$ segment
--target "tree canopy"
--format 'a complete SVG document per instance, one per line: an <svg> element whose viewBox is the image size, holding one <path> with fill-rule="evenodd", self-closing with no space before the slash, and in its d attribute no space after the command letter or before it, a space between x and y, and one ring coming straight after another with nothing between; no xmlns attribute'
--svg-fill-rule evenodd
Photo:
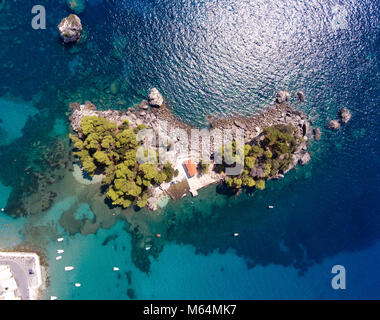
<svg viewBox="0 0 380 320"><path fill-rule="evenodd" d="M244 187L249 188L254 187L261 190L265 189L265 181L288 169L292 161L292 154L302 140L294 135L295 129L293 125L277 125L268 127L263 130L263 138L256 140L254 144L244 144L244 165L241 174L236 176L227 176L225 180L226 185L236 190L238 190ZM223 164L216 166L215 170L218 172L226 172L226 168L234 166L241 161L236 142L233 142L231 145L227 146L220 151L223 158ZM235 162L231 161L232 157L235 157Z"/></svg>
<svg viewBox="0 0 380 320"><path fill-rule="evenodd" d="M133 129L129 128L129 122L126 120L118 127L112 122L105 118L94 116L84 116L81 121L81 128L77 135L69 134L75 149L74 155L80 159L83 168L88 174L92 176L97 173L104 174L103 184L107 187L107 198L116 206L121 206L127 208L134 204L141 208L145 207L149 198L147 189L151 186L157 186L164 182L170 182L176 174L170 163L166 163L162 167L149 163L140 164L137 160L137 148L141 145L137 140L137 135L138 131L147 128L143 125ZM149 153L151 159L158 155Z"/></svg>

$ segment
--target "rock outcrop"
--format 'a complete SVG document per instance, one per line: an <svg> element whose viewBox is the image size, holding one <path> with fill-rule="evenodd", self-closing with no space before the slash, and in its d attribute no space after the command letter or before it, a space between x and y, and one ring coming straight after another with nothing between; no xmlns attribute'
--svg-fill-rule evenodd
<svg viewBox="0 0 380 320"><path fill-rule="evenodd" d="M309 153L307 152L305 152L301 154L299 159L298 162L298 163L302 165L306 165L311 159L311 157Z"/></svg>
<svg viewBox="0 0 380 320"><path fill-rule="evenodd" d="M281 91L279 91L276 96L276 102L280 104L283 103L288 102L290 99L290 94L285 90Z"/></svg>
<svg viewBox="0 0 380 320"><path fill-rule="evenodd" d="M341 121L345 124L346 123L350 120L352 116L350 112L347 108L342 108L339 113Z"/></svg>
<svg viewBox="0 0 380 320"><path fill-rule="evenodd" d="M74 12L79 14L83 12L86 6L86 0L66 0L66 3L70 9L74 11Z"/></svg>
<svg viewBox="0 0 380 320"><path fill-rule="evenodd" d="M140 104L138 106L139 109L144 110L148 110L149 108L149 102L146 100L142 100Z"/></svg>
<svg viewBox="0 0 380 320"><path fill-rule="evenodd" d="M160 107L163 105L164 101L163 97L160 93L156 88L153 88L150 92L148 97L149 101L149 104L154 107Z"/></svg>
<svg viewBox="0 0 380 320"><path fill-rule="evenodd" d="M81 37L82 33L82 26L80 18L74 14L71 14L67 17L62 19L58 27L61 36L65 44L66 43L75 43L79 41Z"/></svg>
<svg viewBox="0 0 380 320"><path fill-rule="evenodd" d="M319 139L320 141L321 135L321 131L318 127L313 129L313 133L314 139L318 141Z"/></svg>
<svg viewBox="0 0 380 320"><path fill-rule="evenodd" d="M246 129L246 125L242 122L238 120L234 120L234 124L239 128L244 129Z"/></svg>
<svg viewBox="0 0 380 320"><path fill-rule="evenodd" d="M339 122L340 121L335 120L331 120L328 124L329 129L334 130L338 130L342 127L341 126Z"/></svg>
<svg viewBox="0 0 380 320"><path fill-rule="evenodd" d="M83 117L88 116L94 116L103 117L117 124L118 126L122 124L124 120L132 121L133 117L128 117L128 113L116 110L110 110L112 109L101 111L96 109L94 105L87 101L85 105L81 105L77 103L70 104L70 108L72 111L72 115L70 118L71 126L74 131L79 132L81 127L81 121Z"/></svg>
<svg viewBox="0 0 380 320"><path fill-rule="evenodd" d="M297 93L297 97L299 101L303 103L304 101L305 103L305 96L303 92L302 91L298 91Z"/></svg>

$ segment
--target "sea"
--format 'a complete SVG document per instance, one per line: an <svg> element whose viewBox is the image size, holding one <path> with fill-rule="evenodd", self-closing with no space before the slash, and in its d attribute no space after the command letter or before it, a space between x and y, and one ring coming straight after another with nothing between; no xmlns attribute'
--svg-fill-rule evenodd
<svg viewBox="0 0 380 320"><path fill-rule="evenodd" d="M83 25L83 34L79 44L64 46L56 29L60 20L73 12L64 0L0 0L0 209L0 250L37 250L41 255L48 280L42 299L129 299L380 299L380 80L380 5L376 0L86 0L83 12L78 13ZM100 185L90 185L73 178L70 162L49 185L58 194L44 210L37 210L39 204L24 200L37 189L32 172L44 173L52 171L52 161L46 161L46 154L53 154L55 163L68 154L70 103L91 101L100 109L127 109L145 99L153 86L159 89L174 114L185 122L201 127L207 125L207 115L222 117L257 114L272 103L277 91L286 89L292 94L291 105L310 116L313 126L321 127L322 139L310 143L311 162L288 173L284 179L268 182L266 190L233 196L217 185L200 190L198 197L171 201L157 212L107 209L96 190ZM342 106L351 110L352 119L338 131L328 131L326 124L337 117ZM46 29L32 29L32 7L37 4L44 6L46 15ZM140 232L158 242L159 250L138 247L136 237ZM344 271L345 285L339 289L333 286L336 266ZM306 101L300 104L294 95L299 89L305 93ZM64 145L64 152L48 151L57 141ZM98 221L93 228L81 229L83 221ZM65 271L64 266L75 266L73 271Z"/></svg>

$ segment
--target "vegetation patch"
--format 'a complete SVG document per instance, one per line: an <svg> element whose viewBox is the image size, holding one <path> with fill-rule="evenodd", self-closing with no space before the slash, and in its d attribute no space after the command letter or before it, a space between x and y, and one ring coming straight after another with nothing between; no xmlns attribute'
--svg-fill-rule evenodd
<svg viewBox="0 0 380 320"><path fill-rule="evenodd" d="M304 138L296 136L294 125L289 125L276 125L264 128L262 135L251 144L245 144L244 147L239 147L235 141L229 146L222 148L221 153L223 160L223 164L214 166L216 171L226 173L227 168L231 168L239 165L242 169L240 174L226 177L225 182L228 186L238 191L243 187L250 188L264 189L266 180L274 178L281 174L285 173L293 162L293 154L299 147ZM231 156L233 156L235 161L232 161Z"/></svg>
<svg viewBox="0 0 380 320"><path fill-rule="evenodd" d="M138 159L137 148L142 144L136 140L138 131L146 128L143 124L133 129L129 128L129 122L126 120L118 127L112 122L105 118L94 116L84 116L81 121L81 127L77 134L70 134L70 138L74 144L75 150L74 155L80 159L83 169L91 176L97 173L106 175L101 183L107 188L107 198L116 206L122 206L124 209L136 204L140 209L146 206L149 195L150 188L157 186L164 182L170 182L176 173L170 163L160 164L156 165L149 163L138 163ZM146 150L145 156L154 157L157 159L157 152L153 150Z"/></svg>

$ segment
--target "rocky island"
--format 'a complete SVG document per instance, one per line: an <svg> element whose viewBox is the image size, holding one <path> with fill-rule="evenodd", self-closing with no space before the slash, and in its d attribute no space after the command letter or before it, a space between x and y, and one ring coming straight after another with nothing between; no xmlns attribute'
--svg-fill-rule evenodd
<svg viewBox="0 0 380 320"><path fill-rule="evenodd" d="M298 164L303 165L307 164L311 158L306 145L316 132L318 140L320 132L312 128L305 114L292 108L289 104L290 94L285 91L278 92L275 104L258 115L250 117L233 117L225 119L209 119L209 128L201 130L182 122L173 115L166 105L163 97L157 89L152 88L147 100L143 100L138 106L124 111L114 110L97 110L95 106L89 102L83 105L76 103L71 104L72 115L70 119L73 132L70 136L74 149L74 155L79 158L82 170L92 176L101 176L106 192L107 201L113 206L147 208L157 210L160 199L169 196L174 199L178 199L189 193L196 197L198 189L214 183L223 182L237 193L246 188L264 189L266 180L281 178ZM140 135L149 132L154 143L145 148ZM200 134L205 131L209 134L202 142L202 157L198 154ZM240 141L236 138L240 132ZM228 141L227 135L232 135ZM194 148L194 141L198 148Z"/></svg>
<svg viewBox="0 0 380 320"><path fill-rule="evenodd" d="M76 15L75 14L71 14L67 17L63 18L58 26L58 28L61 38L63 39L64 43L75 43L79 41L81 37L82 33L82 26L80 18Z"/></svg>

